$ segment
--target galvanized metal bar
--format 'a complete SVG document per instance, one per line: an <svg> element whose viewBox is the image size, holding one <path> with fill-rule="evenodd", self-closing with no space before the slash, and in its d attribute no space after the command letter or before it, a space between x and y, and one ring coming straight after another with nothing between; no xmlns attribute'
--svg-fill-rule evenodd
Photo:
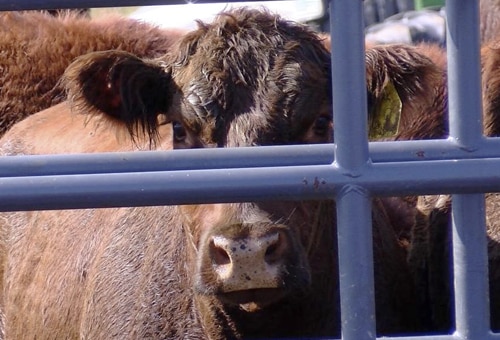
<svg viewBox="0 0 500 340"><path fill-rule="evenodd" d="M456 139L459 144L468 149L475 149L482 138L483 127L481 113L481 93L479 45L479 0L454 0L446 2L447 24L448 81L449 97L449 106L450 136Z"/></svg>
<svg viewBox="0 0 500 340"><path fill-rule="evenodd" d="M330 190L325 190L326 184L322 178L309 177L297 167L289 168L279 167L275 168L254 168L159 172L146 172L107 174L23 177L0 178L0 211L14 210L18 211L27 210L105 207L159 205L243 201L258 201L274 199L292 200L319 197L332 197ZM326 166L330 169L331 165Z"/></svg>
<svg viewBox="0 0 500 340"><path fill-rule="evenodd" d="M166 5L171 4L207 3L226 2L219 0L198 0L194 1L186 0L117 0L108 0L106 1L98 0L22 0L0 0L0 11L12 11L38 9L62 9L85 8L115 7L132 6ZM231 2L241 2L246 0L231 0Z"/></svg>
<svg viewBox="0 0 500 340"><path fill-rule="evenodd" d="M404 141L390 142L370 142L370 156L373 162L420 161L446 159L494 158L498 156L498 150L500 150L500 138L486 138L478 142L475 149L468 149L459 144L455 139L437 140Z"/></svg>
<svg viewBox="0 0 500 340"><path fill-rule="evenodd" d="M475 193L489 191L500 191L500 177L497 172L500 167L500 158L493 159L475 159L371 164L359 177L353 178L334 165L321 165L251 168L216 169L122 173L17 177L0 178L0 211L81 208L141 205L204 203L282 199L318 199L331 198L336 195L345 187L358 187L366 189L373 195L391 196L448 193ZM354 205L349 213L353 215L360 214L359 208Z"/></svg>
<svg viewBox="0 0 500 340"><path fill-rule="evenodd" d="M456 333L467 339L483 339L490 331L489 319L487 253L487 247L484 194L453 196L452 216L453 222L453 244ZM481 109L481 88L479 46L479 1L455 0L446 2L447 20L447 39L450 136L466 149L473 151L478 148L482 139L483 127Z"/></svg>
<svg viewBox="0 0 500 340"><path fill-rule="evenodd" d="M367 111L367 104L364 50L364 30L362 11L362 2L349 0L331 0L330 7L332 54L332 83L334 127L334 138L337 146L335 160L339 166L349 172L354 174L357 168L364 166L368 160Z"/></svg>
<svg viewBox="0 0 500 340"><path fill-rule="evenodd" d="M334 146L327 144L316 145L278 146L270 146L251 148L233 148L223 149L159 151L126 152L87 154L57 155L36 155L32 156L24 155L0 157L0 177L34 176L104 173L115 173L144 171L148 172L155 171L185 170L251 167L266 167L302 165L324 165L331 164L334 160ZM373 142L369 144L370 156L373 163L412 162L435 160L471 159L496 158L500 149L500 138L488 138L481 141L478 149L472 152L463 148L452 139L446 140L433 140L386 142Z"/></svg>
<svg viewBox="0 0 500 340"><path fill-rule="evenodd" d="M474 194L470 195L452 195L453 246L455 302L456 332L466 339L484 339L490 331L488 282L486 225L485 216L485 203L483 194Z"/></svg>
<svg viewBox="0 0 500 340"><path fill-rule="evenodd" d="M332 0L330 6L332 53L332 82L334 125L334 139L336 144L335 163L340 171L350 177L357 177L369 161L367 130L367 102L365 86L364 37L362 2L349 0ZM367 191L363 188L347 184L336 198L337 206L337 219L339 256L342 338L348 340L376 339L375 316L372 239L371 234L371 199Z"/></svg>
<svg viewBox="0 0 500 340"><path fill-rule="evenodd" d="M336 199L337 209L339 272L341 311L342 339L347 340L376 339L376 325L374 291L374 274L371 220L371 198L368 192L359 186L352 186L346 185Z"/></svg>
<svg viewBox="0 0 500 340"><path fill-rule="evenodd" d="M293 147L281 146L273 146L246 148L212 149L198 149L159 151L125 152L116 152L92 154L52 155L24 155L0 157L0 177L38 176L80 174L107 173L117 173L143 171L148 172L156 171L210 169L218 169L242 167L267 167L301 165L330 164L333 162L333 145L298 145Z"/></svg>
<svg viewBox="0 0 500 340"><path fill-rule="evenodd" d="M498 174L499 158L491 158L487 159L465 159L419 162L384 163L376 164L359 178L353 179L351 182L367 188L375 195L404 195L413 193L418 195L425 194L452 193L475 193L493 191L500 189L498 185L500 178ZM340 177L336 177L333 181L338 181Z"/></svg>

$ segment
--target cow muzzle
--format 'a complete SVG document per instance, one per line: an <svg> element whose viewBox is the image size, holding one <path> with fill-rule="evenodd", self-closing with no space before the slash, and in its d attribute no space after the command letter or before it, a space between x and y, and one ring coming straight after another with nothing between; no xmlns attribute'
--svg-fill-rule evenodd
<svg viewBox="0 0 500 340"><path fill-rule="evenodd" d="M220 284L220 290L225 293L250 289L271 288L278 288L284 284L280 279L280 273L283 269L285 257L289 247L287 237L282 231L274 231L258 237L247 237L239 239L233 239L220 235L214 236L210 243L210 256L212 260L212 265Z"/></svg>
<svg viewBox="0 0 500 340"><path fill-rule="evenodd" d="M290 230L284 226L254 225L250 227L239 225L221 229L207 237L200 248L197 276L197 283L198 291L216 295L225 303L239 306L245 310L252 311L260 309L280 299L291 291L300 288L308 286L310 282L310 272L305 253Z"/></svg>

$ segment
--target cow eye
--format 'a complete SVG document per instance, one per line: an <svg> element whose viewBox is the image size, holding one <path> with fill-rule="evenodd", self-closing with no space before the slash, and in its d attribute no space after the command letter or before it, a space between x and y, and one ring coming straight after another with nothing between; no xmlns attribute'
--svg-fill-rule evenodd
<svg viewBox="0 0 500 340"><path fill-rule="evenodd" d="M172 121L173 132L173 136L175 141L178 142L182 142L186 139L187 135L186 131L184 127L180 122L174 121L173 123Z"/></svg>
<svg viewBox="0 0 500 340"><path fill-rule="evenodd" d="M313 130L315 134L321 136L325 136L331 132L332 125L332 121L330 117L326 116L320 116L315 120Z"/></svg>

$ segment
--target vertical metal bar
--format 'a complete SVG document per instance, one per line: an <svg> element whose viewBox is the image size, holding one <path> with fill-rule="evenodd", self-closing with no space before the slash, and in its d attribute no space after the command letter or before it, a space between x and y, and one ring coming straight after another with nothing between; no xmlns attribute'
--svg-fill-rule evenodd
<svg viewBox="0 0 500 340"><path fill-rule="evenodd" d="M367 114L366 85L364 50L364 38L362 11L362 1L342 0L332 0L330 7L332 50L333 104L335 142L337 146L335 157L338 165L351 173L366 163L368 159Z"/></svg>
<svg viewBox="0 0 500 340"><path fill-rule="evenodd" d="M487 254L484 195L479 194L453 196L453 209L452 213L453 227L453 243L456 333L466 339L486 338L489 330L489 319L487 267ZM456 140L461 147L469 151L475 151L482 139L481 90L479 42L479 1L463 0L446 1L447 19L448 82L449 92L450 137Z"/></svg>
<svg viewBox="0 0 500 340"><path fill-rule="evenodd" d="M489 318L488 291L487 246L484 194L470 194L468 195L454 195L452 203L454 276L455 296L456 331L460 336L466 339L486 339L490 328Z"/></svg>
<svg viewBox="0 0 500 340"><path fill-rule="evenodd" d="M336 146L335 163L349 177L359 176L359 171L369 160L367 130L367 107L365 77L363 17L362 1L344 0L332 0L330 6L332 53L332 84L335 140ZM342 336L344 340L376 339L375 317L371 216L371 198L363 188L347 185L337 197L337 222L338 230Z"/></svg>
<svg viewBox="0 0 500 340"><path fill-rule="evenodd" d="M481 94L479 44L479 9L478 0L455 0L446 2L447 24L448 79L449 93L450 136L457 140L458 144L469 150L474 150L482 138Z"/></svg>
<svg viewBox="0 0 500 340"><path fill-rule="evenodd" d="M371 199L368 193L360 187L348 186L338 195L337 202L338 242L339 254L339 269L341 312L342 340L370 340L376 338L375 307L374 299L373 254L371 220Z"/></svg>

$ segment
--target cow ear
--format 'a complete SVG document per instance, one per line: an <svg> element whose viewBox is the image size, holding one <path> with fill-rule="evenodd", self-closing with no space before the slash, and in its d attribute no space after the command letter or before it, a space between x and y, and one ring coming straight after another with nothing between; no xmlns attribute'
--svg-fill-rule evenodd
<svg viewBox="0 0 500 340"><path fill-rule="evenodd" d="M128 53L120 51L94 52L77 58L66 70L62 80L67 92L68 100L78 107L80 112L97 112L106 114L124 123L133 137L140 133L148 135L150 139L156 139L158 131L158 115L166 113L171 104L173 89L170 73L159 62L145 61Z"/></svg>
<svg viewBox="0 0 500 340"><path fill-rule="evenodd" d="M394 85L389 80L386 84L375 102L372 104L368 119L368 132L370 141L384 138L394 137L399 131L399 127L401 118L402 106L402 102Z"/></svg>

